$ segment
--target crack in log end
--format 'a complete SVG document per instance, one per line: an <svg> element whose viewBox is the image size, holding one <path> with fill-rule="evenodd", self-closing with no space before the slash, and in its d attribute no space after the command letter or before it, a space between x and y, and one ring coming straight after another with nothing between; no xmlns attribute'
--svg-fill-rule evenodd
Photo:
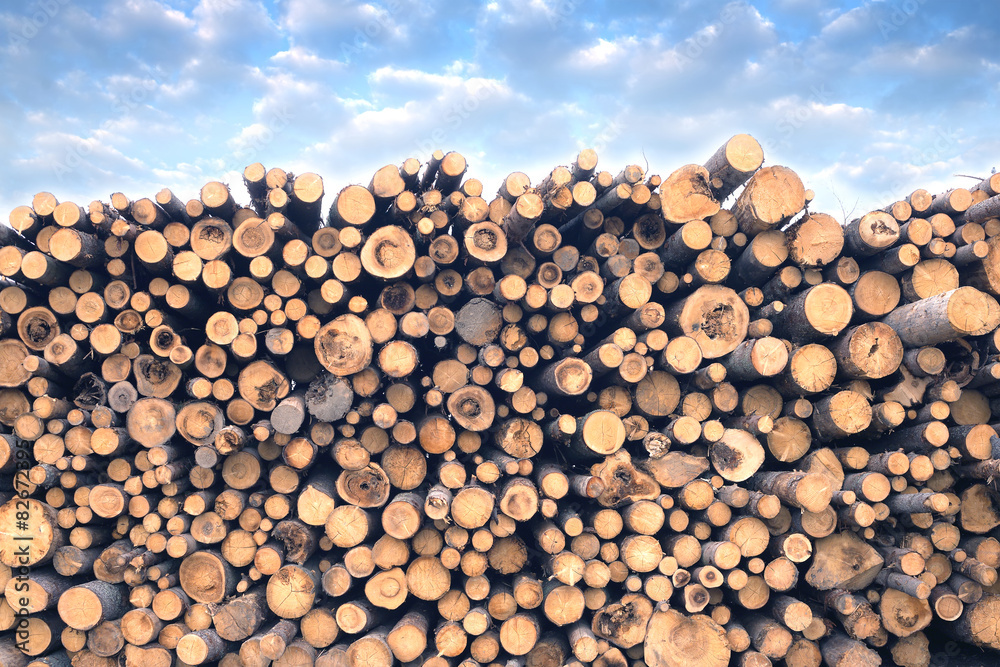
<svg viewBox="0 0 1000 667"><path fill-rule="evenodd" d="M73 389L74 397L73 401L76 406L82 409L92 409L107 402L107 389L104 383L94 373L85 373L75 385Z"/></svg>
<svg viewBox="0 0 1000 667"><path fill-rule="evenodd" d="M471 398L467 398L458 403L458 408L461 414L469 418L474 418L482 414L482 407L479 402Z"/></svg>
<svg viewBox="0 0 1000 667"><path fill-rule="evenodd" d="M259 224L254 226L248 226L246 230L242 233L240 238L243 245L250 250L256 250L264 247L269 244L270 240L269 235L265 234Z"/></svg>
<svg viewBox="0 0 1000 667"><path fill-rule="evenodd" d="M221 243L225 242L225 235L223 231L217 227L210 225L205 225L200 228L198 235L198 240L205 241L212 243Z"/></svg>
<svg viewBox="0 0 1000 667"><path fill-rule="evenodd" d="M381 297L382 306L391 312L405 309L409 305L411 290L407 289L407 285L403 284L394 284L383 290Z"/></svg>
<svg viewBox="0 0 1000 667"><path fill-rule="evenodd" d="M359 338L342 334L329 341L325 341L321 343L323 351L334 361L345 361L349 360L355 355L355 351L361 342Z"/></svg>
<svg viewBox="0 0 1000 667"><path fill-rule="evenodd" d="M262 402L269 403L275 400L281 385L276 379L273 378L257 387L258 397Z"/></svg>
<svg viewBox="0 0 1000 667"><path fill-rule="evenodd" d="M140 362L137 370L154 383L160 383L165 381L169 374L169 369L164 362L151 358L147 358L144 362Z"/></svg>
<svg viewBox="0 0 1000 667"><path fill-rule="evenodd" d="M475 247L485 250L492 250L496 248L499 240L498 236L493 230L487 229L480 229L475 232L473 236L473 240Z"/></svg>
<svg viewBox="0 0 1000 667"><path fill-rule="evenodd" d="M170 347L173 342L174 337L172 333L167 331L160 331L156 337L156 344L161 348L165 349Z"/></svg>
<svg viewBox="0 0 1000 667"><path fill-rule="evenodd" d="M870 224L870 229L873 236L878 236L884 234L895 234L897 231L888 225L881 218L877 218Z"/></svg>
<svg viewBox="0 0 1000 667"><path fill-rule="evenodd" d="M633 234L638 238L647 239L653 242L660 241L660 246L665 236L664 225L662 219L651 215L644 215L637 220L633 228L634 230Z"/></svg>
<svg viewBox="0 0 1000 667"><path fill-rule="evenodd" d="M738 469L744 460L743 454L738 450L721 443L715 443L712 448L712 458L715 463L717 468L722 468L731 470Z"/></svg>
<svg viewBox="0 0 1000 667"><path fill-rule="evenodd" d="M43 343L48 340L54 330L49 323L39 319L32 319L25 328L25 332L31 343L38 345Z"/></svg>
<svg viewBox="0 0 1000 667"><path fill-rule="evenodd" d="M715 305L712 309L704 312L698 328L703 332L712 340L723 339L727 339L737 334L733 322L734 310L731 305L719 303Z"/></svg>
<svg viewBox="0 0 1000 667"><path fill-rule="evenodd" d="M374 249L374 257L379 264L388 269L396 268L406 256L405 249L401 252L399 245L392 241L387 239L379 242Z"/></svg>

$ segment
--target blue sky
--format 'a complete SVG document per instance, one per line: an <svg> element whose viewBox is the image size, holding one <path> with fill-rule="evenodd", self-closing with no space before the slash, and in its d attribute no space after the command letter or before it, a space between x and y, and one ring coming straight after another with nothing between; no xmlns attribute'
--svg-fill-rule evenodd
<svg viewBox="0 0 1000 667"><path fill-rule="evenodd" d="M750 132L765 146L766 163L790 166L817 193L814 207L843 219L892 202L921 187L936 191L971 182L955 175L986 176L1000 161L996 111L1000 88L1000 4L994 1L938 2L923 0L848 2L817 0L584 2L580 0L496 0L491 2L291 0L46 0L4 4L0 17L0 207L4 215L42 189L84 205L120 190L135 199L168 187L187 200L209 179L237 183L242 166L258 161L295 172L314 171L324 176L328 197L349 183L367 183L377 167L441 149L461 151L490 193L510 171L526 171L537 183L553 166L570 163L582 147L597 147L602 169L617 173L625 164L639 163L664 176L686 163L703 163L731 134Z"/></svg>

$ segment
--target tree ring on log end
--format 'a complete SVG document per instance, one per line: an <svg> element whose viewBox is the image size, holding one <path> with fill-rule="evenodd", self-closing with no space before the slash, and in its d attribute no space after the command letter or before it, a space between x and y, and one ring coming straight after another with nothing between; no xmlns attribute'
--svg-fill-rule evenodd
<svg viewBox="0 0 1000 667"><path fill-rule="evenodd" d="M0 341L0 387L14 387L21 386L30 379L31 373L23 367L22 362L29 354L27 347L20 340L4 339Z"/></svg>
<svg viewBox="0 0 1000 667"><path fill-rule="evenodd" d="M749 324L749 311L747 306L735 291L729 288L715 285L708 285L700 288L684 301L677 322L682 332L697 341L705 359L715 359L731 352L745 339Z"/></svg>
<svg viewBox="0 0 1000 667"><path fill-rule="evenodd" d="M338 376L345 376L359 372L371 363L372 355L372 342L371 335L363 320L352 314L345 314L336 318L322 327L316 334L314 344L317 358L328 371Z"/></svg>
<svg viewBox="0 0 1000 667"><path fill-rule="evenodd" d="M362 508L382 507L388 500L390 488L389 479L385 472L378 464L370 463L366 466L358 470L343 471L337 478L336 487L338 493L344 501Z"/></svg>
<svg viewBox="0 0 1000 667"><path fill-rule="evenodd" d="M853 313L853 303L848 293L842 287L832 284L820 284L811 289L805 299L804 310L809 323L817 333L824 335L836 335L849 324Z"/></svg>
<svg viewBox="0 0 1000 667"><path fill-rule="evenodd" d="M581 395L586 392L590 385L593 375L592 371L587 363L581 360L573 358L566 358L557 363L554 369L554 379L556 387L562 394L569 396Z"/></svg>
<svg viewBox="0 0 1000 667"><path fill-rule="evenodd" d="M416 258L416 251L410 234L398 226L389 225L380 228L371 234L362 248L360 255L361 262L366 271L373 276L384 279L394 279L402 277L412 268Z"/></svg>
<svg viewBox="0 0 1000 667"><path fill-rule="evenodd" d="M461 427L471 431L482 431L488 428L493 422L495 414L495 405L491 394L481 387L473 385L466 385L451 394L448 399L447 406L449 412Z"/></svg>
<svg viewBox="0 0 1000 667"><path fill-rule="evenodd" d="M55 513L51 507L33 498L21 499L15 498L0 507L0 563L12 568L33 566L45 560L52 551L62 545L57 538ZM19 548L26 544L31 545L26 556ZM18 519L23 513L27 513L27 519Z"/></svg>
<svg viewBox="0 0 1000 667"><path fill-rule="evenodd" d="M198 602L207 603L221 603L227 594L225 583L226 579L225 565L218 556L210 552L195 552L182 560L179 570L179 576L183 589L190 597Z"/></svg>

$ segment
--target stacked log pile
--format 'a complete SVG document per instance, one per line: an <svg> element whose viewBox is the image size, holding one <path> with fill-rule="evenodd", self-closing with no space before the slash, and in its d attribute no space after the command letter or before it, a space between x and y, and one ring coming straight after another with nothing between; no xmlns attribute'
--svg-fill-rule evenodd
<svg viewBox="0 0 1000 667"><path fill-rule="evenodd" d="M380 168L366 185L349 185L325 200L321 177L250 165L244 173L248 207L224 183L209 182L187 203L168 190L133 201L120 192L84 207L41 192L0 228L0 471L6 482L0 496L0 665L223 665L599 667L929 665L932 632L1000 650L1000 499L995 488L1000 450L993 412L1000 411L1000 175L937 194L922 191L845 223L810 209L812 194L790 168L768 165L756 140L738 134L701 165L687 165L662 178L634 165L602 172L591 149L536 183L516 171L490 197L457 152Z"/></svg>

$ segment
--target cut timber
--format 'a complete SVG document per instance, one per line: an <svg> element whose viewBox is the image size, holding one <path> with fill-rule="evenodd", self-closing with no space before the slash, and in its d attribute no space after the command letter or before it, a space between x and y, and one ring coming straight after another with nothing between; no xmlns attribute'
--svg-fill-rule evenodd
<svg viewBox="0 0 1000 667"><path fill-rule="evenodd" d="M497 337L503 324L500 308L490 300L483 298L474 298L459 309L455 316L454 326L455 332L468 344L478 346L483 346L493 342Z"/></svg>
<svg viewBox="0 0 1000 667"><path fill-rule="evenodd" d="M314 342L316 357L325 369L334 375L342 377L359 372L371 363L373 350L371 333L363 320L355 315L345 314L333 319L318 330L314 338Z"/></svg>
<svg viewBox="0 0 1000 667"><path fill-rule="evenodd" d="M216 631L221 638L228 641L242 641L253 635L266 619L267 608L264 590L254 590L230 601L221 608L213 617L213 624Z"/></svg>
<svg viewBox="0 0 1000 667"><path fill-rule="evenodd" d="M713 194L710 185L710 174L706 168L698 165L687 165L673 172L660 186L660 199L662 215L667 222L677 224L706 219L719 212L720 206Z"/></svg>
<svg viewBox="0 0 1000 667"><path fill-rule="evenodd" d="M819 539L815 542L812 563L805 576L806 582L818 590L829 590L837 588L848 590L862 590L872 583L883 566L883 559L875 549L851 532L844 532Z"/></svg>
<svg viewBox="0 0 1000 667"><path fill-rule="evenodd" d="M785 369L788 361L788 349L781 340L770 336L742 342L723 362L727 369L727 378L731 381L756 381L768 377L775 376Z"/></svg>
<svg viewBox="0 0 1000 667"><path fill-rule="evenodd" d="M49 505L34 498L10 500L0 507L0 564L11 568L36 566L48 562L65 543L65 536L59 526L56 510ZM31 548L25 549L27 543Z"/></svg>
<svg viewBox="0 0 1000 667"><path fill-rule="evenodd" d="M594 634L622 648L630 648L643 642L647 636L647 627L653 614L653 603L643 595L633 594L626 594L621 600L604 607L595 614L592 621L592 630Z"/></svg>
<svg viewBox="0 0 1000 667"><path fill-rule="evenodd" d="M503 222L503 229L509 242L515 244L526 238L543 213L544 209L544 203L542 199L536 192L528 191L517 197Z"/></svg>
<svg viewBox="0 0 1000 667"><path fill-rule="evenodd" d="M329 221L332 227L342 227L349 226L360 227L366 225L376 213L376 201L368 189L358 185L350 185L340 191L331 206L329 213Z"/></svg>
<svg viewBox="0 0 1000 667"><path fill-rule="evenodd" d="M350 381L332 374L325 374L318 377L310 383L305 396L306 407L310 415L321 421L333 422L343 418L350 411L354 398L354 394Z"/></svg>
<svg viewBox="0 0 1000 667"><path fill-rule="evenodd" d="M978 602L967 604L961 617L949 626L949 633L963 640L971 642L979 646L1000 650L1000 628L998 628L997 619L1000 615L1000 595L990 594L982 597Z"/></svg>
<svg viewBox="0 0 1000 667"><path fill-rule="evenodd" d="M755 173L739 196L733 208L733 212L740 226L740 231L749 236L753 236L777 226L789 220L805 206L805 190L801 180L795 172L783 166L764 167Z"/></svg>
<svg viewBox="0 0 1000 667"><path fill-rule="evenodd" d="M820 642L824 663L829 667L878 667L882 664L882 660L878 653L867 647L864 643L852 639L840 632L833 632Z"/></svg>
<svg viewBox="0 0 1000 667"><path fill-rule="evenodd" d="M822 337L838 335L849 323L853 314L853 304L850 296L844 288L832 283L824 283L812 287L793 298L780 313L776 319L776 330L781 331L795 342L808 342Z"/></svg>
<svg viewBox="0 0 1000 667"><path fill-rule="evenodd" d="M716 472L725 479L732 482L742 482L754 475L763 464L765 456L764 450L759 441L750 433L741 429L726 429L721 438L710 446L710 459Z"/></svg>
<svg viewBox="0 0 1000 667"><path fill-rule="evenodd" d="M942 343L966 336L978 336L995 329L1000 321L1000 306L993 297L974 288L966 286L899 307L881 320L895 331L905 345L917 347Z"/></svg>
<svg viewBox="0 0 1000 667"><path fill-rule="evenodd" d="M585 361L576 358L568 357L546 367L539 379L539 386L543 389L559 396L577 396L585 393L590 386L593 376L593 371Z"/></svg>
<svg viewBox="0 0 1000 667"><path fill-rule="evenodd" d="M964 212L963 220L968 223L981 223L989 219L1000 217L1000 196L995 195L987 199L973 204L967 208Z"/></svg>
<svg viewBox="0 0 1000 667"><path fill-rule="evenodd" d="M881 271L865 271L849 288L854 303L856 315L865 319L872 319L881 317L889 313L898 305L901 295L901 291L898 280L892 275Z"/></svg>
<svg viewBox="0 0 1000 667"><path fill-rule="evenodd" d="M619 416L608 410L598 410L587 414L577 420L577 427L572 441L575 446L574 451L586 456L594 457L594 455L605 456L613 454L621 448L626 438L626 429Z"/></svg>
<svg viewBox="0 0 1000 667"><path fill-rule="evenodd" d="M115 584L95 580L71 588L59 597L58 612L61 619L71 628L84 631L93 629L103 621L119 619L128 608L128 601L125 592L125 585Z"/></svg>
<svg viewBox="0 0 1000 667"><path fill-rule="evenodd" d="M844 245L844 231L839 222L831 216L823 213L810 213L784 230L790 259L802 268L820 268L833 263L840 255Z"/></svg>
<svg viewBox="0 0 1000 667"><path fill-rule="evenodd" d="M794 471L786 472L771 472L759 473L753 477L753 483L759 491L777 496L789 504L811 512L821 512L829 506L833 493L832 482L829 476L823 474Z"/></svg>
<svg viewBox="0 0 1000 667"><path fill-rule="evenodd" d="M235 592L237 580L235 572L227 561L219 553L205 550L197 552L184 558L180 565L179 572L180 583L185 592L194 600L205 603L218 603Z"/></svg>
<svg viewBox="0 0 1000 667"><path fill-rule="evenodd" d="M653 500L659 497L660 487L652 476L639 470L633 465L630 454L623 449L608 457L602 462L591 467L591 474L605 482L604 492L596 499L603 507L617 507L625 501L636 502L640 500Z"/></svg>
<svg viewBox="0 0 1000 667"><path fill-rule="evenodd" d="M731 651L725 630L708 616L699 614L689 616L673 609L658 610L653 613L646 630L646 640L643 656L645 663L651 667L724 667L730 663Z"/></svg>
<svg viewBox="0 0 1000 667"><path fill-rule="evenodd" d="M689 296L671 307L667 313L667 325L674 333L687 335L697 342L705 359L715 359L731 352L745 339L749 324L749 311L746 304L735 291L729 288L716 285L707 285L699 288Z"/></svg>
<svg viewBox="0 0 1000 667"><path fill-rule="evenodd" d="M258 410L267 411L274 410L280 401L286 397L290 390L290 383L287 377L270 362L261 360L252 362L241 370L238 379L238 388L240 396Z"/></svg>
<svg viewBox="0 0 1000 667"><path fill-rule="evenodd" d="M297 565L285 565L269 578L265 592L269 609L282 619L290 619L301 618L312 608L317 595L320 590L319 580L315 572L305 567Z"/></svg>
<svg viewBox="0 0 1000 667"><path fill-rule="evenodd" d="M857 392L844 390L815 403L812 418L812 425L817 436L821 439L832 439L841 438L856 434L866 429L871 424L872 416L872 408L864 396Z"/></svg>
<svg viewBox="0 0 1000 667"><path fill-rule="evenodd" d="M1000 497L994 489L984 484L974 484L964 491L961 496L961 508L959 514L959 523L962 530L977 534L985 534L1000 525Z"/></svg>
<svg viewBox="0 0 1000 667"><path fill-rule="evenodd" d="M858 379L881 379L895 372L902 361L904 349L899 337L892 328L881 322L873 322L854 327L844 332L841 337L832 347L838 361L838 367L847 377Z"/></svg>
<svg viewBox="0 0 1000 667"><path fill-rule="evenodd" d="M966 283L994 295L1000 295L1000 236L994 236L986 240L988 251L986 257L980 262L973 263L973 269L966 278Z"/></svg>
<svg viewBox="0 0 1000 667"><path fill-rule="evenodd" d="M388 225L377 229L369 236L361 250L360 257L362 265L370 275L385 280L397 279L403 276L412 268L416 258L416 251L412 238L408 232L400 227L392 225Z"/></svg>
<svg viewBox="0 0 1000 667"><path fill-rule="evenodd" d="M176 431L176 415L174 405L170 402L161 398L142 398L135 402L128 411L127 422L128 433L131 438L145 447L150 448L165 444L172 438Z"/></svg>
<svg viewBox="0 0 1000 667"><path fill-rule="evenodd" d="M495 403L490 393L480 387L473 385L467 385L452 393L449 397L447 403L448 411L462 428L472 431L482 431L492 426L496 413Z"/></svg>
<svg viewBox="0 0 1000 667"><path fill-rule="evenodd" d="M666 488L679 488L698 477L709 469L710 465L708 459L702 456L694 456L681 452L668 452L663 457L647 459L641 462L641 466L652 475L659 484Z"/></svg>
<svg viewBox="0 0 1000 667"><path fill-rule="evenodd" d="M892 246L898 239L900 235L899 226L896 220L890 215L881 211L874 211L850 222L845 229L845 250L853 257L865 257L873 255Z"/></svg>
<svg viewBox="0 0 1000 667"><path fill-rule="evenodd" d="M823 392L831 386L837 374L837 362L835 357L828 347L819 344L812 343L793 349L789 356L789 361L783 378L794 393L806 394Z"/></svg>
<svg viewBox="0 0 1000 667"><path fill-rule="evenodd" d="M900 637L905 637L922 630L929 625L933 617L930 604L927 600L918 599L893 588L887 588L881 597L879 604L880 613L884 627L889 632Z"/></svg>
<svg viewBox="0 0 1000 667"><path fill-rule="evenodd" d="M748 134L738 134L729 139L704 165L709 174L709 179L714 197L720 202L726 199L739 187L744 184L763 163L764 153L758 141Z"/></svg>

